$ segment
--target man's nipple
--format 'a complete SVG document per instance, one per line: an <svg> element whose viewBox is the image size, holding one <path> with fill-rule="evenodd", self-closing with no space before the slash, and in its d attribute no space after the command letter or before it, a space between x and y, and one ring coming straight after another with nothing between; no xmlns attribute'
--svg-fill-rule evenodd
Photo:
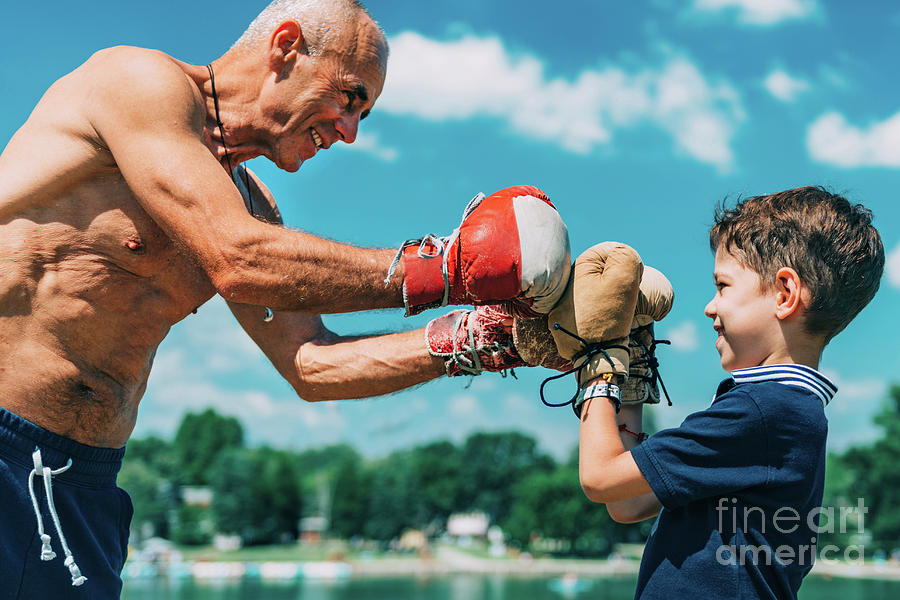
<svg viewBox="0 0 900 600"><path fill-rule="evenodd" d="M142 241L137 237L130 237L125 243L125 247L131 251L135 253L141 254L145 252L145 247Z"/></svg>

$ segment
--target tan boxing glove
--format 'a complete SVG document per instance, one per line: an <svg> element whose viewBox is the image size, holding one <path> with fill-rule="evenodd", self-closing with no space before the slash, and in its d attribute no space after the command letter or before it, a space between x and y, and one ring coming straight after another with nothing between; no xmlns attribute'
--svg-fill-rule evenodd
<svg viewBox="0 0 900 600"><path fill-rule="evenodd" d="M615 242L603 242L588 249L576 259L568 285L561 300L548 316L548 325L559 355L579 368L578 381L580 386L603 375L608 382L623 381L629 370L628 337L636 308L643 268L640 257L636 251L627 245ZM586 351L595 344L602 344L603 350L587 355Z"/></svg>
<svg viewBox="0 0 900 600"><path fill-rule="evenodd" d="M654 350L657 343L670 343L664 340L655 340L654 335L653 323L664 318L672 308L674 297L674 291L670 282L661 272L649 266L645 266L629 337L629 346L630 362L628 379L620 385L621 405L654 404L660 403L660 392L658 384L657 363Z"/></svg>

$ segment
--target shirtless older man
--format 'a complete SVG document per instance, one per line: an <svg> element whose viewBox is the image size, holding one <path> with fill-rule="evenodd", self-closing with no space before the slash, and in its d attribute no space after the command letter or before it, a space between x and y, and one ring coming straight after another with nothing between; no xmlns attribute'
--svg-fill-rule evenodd
<svg viewBox="0 0 900 600"><path fill-rule="evenodd" d="M524 312L548 313L563 292L570 271L566 228L550 202L536 187L511 188L471 202L453 236L405 242L400 251L357 248L281 228L278 208L265 186L239 163L263 155L288 172L338 141L350 143L382 90L388 49L383 31L355 0L279 0L265 9L231 50L208 66L189 65L155 50L121 47L103 50L52 85L0 156L0 505L0 598L113 598L119 596L131 511L128 497L114 483L157 348L171 327L217 293L228 300L235 317L304 400L364 397L387 393L441 376L504 369L524 364L512 345L508 314L480 306L512 298ZM475 304L481 307L437 318L425 330L369 337L340 337L324 329L319 314L405 306L408 314L446 304Z"/></svg>

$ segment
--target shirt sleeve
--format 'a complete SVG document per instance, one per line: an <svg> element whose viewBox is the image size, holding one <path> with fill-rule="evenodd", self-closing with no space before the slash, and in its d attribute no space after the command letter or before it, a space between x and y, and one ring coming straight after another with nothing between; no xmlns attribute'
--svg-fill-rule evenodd
<svg viewBox="0 0 900 600"><path fill-rule="evenodd" d="M769 442L764 418L757 404L749 394L735 390L722 395L708 409L689 415L679 427L660 431L632 450L632 456L655 494L665 508L678 508L693 500L716 496L768 482L768 464Z"/></svg>

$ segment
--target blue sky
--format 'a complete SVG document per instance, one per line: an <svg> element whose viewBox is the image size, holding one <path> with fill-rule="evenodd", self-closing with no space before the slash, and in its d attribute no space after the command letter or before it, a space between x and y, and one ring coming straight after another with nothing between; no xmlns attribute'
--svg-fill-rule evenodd
<svg viewBox="0 0 900 600"><path fill-rule="evenodd" d="M714 291L706 235L716 201L820 183L872 208L888 254L888 268L877 298L826 349L821 367L841 388L829 408L831 449L869 440L876 432L871 422L891 382L900 382L900 224L900 99L896 65L900 35L900 6L887 0L859 3L817 0L639 0L628 2L575 1L551 3L471 0L371 0L367 5L389 35L392 48L385 91L352 147L339 144L290 175L259 159L251 164L273 190L289 225L330 238L366 246L391 246L426 233L448 233L457 223L463 206L474 193L524 183L537 185L549 194L568 223L574 253L609 238L629 243L671 279L676 291L675 307L657 330L674 345L660 350L664 379L676 405L652 407L660 426L675 426L690 412L704 408L723 374L714 347L714 331L701 310ZM170 435L184 412L210 406L241 418L252 441L301 448L346 440L371 456L434 439L460 440L473 431L521 429L537 437L545 449L563 458L577 442L577 422L569 410L543 408L536 393L547 370L520 369L516 380L495 375L441 380L385 398L311 405L298 400L217 300L179 324L161 346L135 433ZM224 53L265 2L160 2L18 3L7 6L0 29L0 76L5 92L0 113L0 143L5 144L49 85L103 47L125 44L156 48L188 62L204 64ZM382 332L423 326L436 312L407 320L393 310L326 317L327 326L341 333Z"/></svg>

